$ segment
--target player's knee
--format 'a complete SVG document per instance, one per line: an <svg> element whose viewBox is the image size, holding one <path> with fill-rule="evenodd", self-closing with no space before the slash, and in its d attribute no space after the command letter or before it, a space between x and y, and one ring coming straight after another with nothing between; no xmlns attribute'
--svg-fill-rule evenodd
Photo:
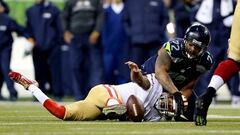
<svg viewBox="0 0 240 135"><path fill-rule="evenodd" d="M231 61L232 63L233 64L239 68L240 68L240 61L237 61L231 58L229 58L225 61Z"/></svg>
<svg viewBox="0 0 240 135"><path fill-rule="evenodd" d="M232 59L228 59L220 63L214 73L216 75L218 75L222 77L224 81L227 81L228 80L235 74L239 71L239 64L235 61Z"/></svg>
<svg viewBox="0 0 240 135"><path fill-rule="evenodd" d="M102 85L97 85L93 87L93 89L92 87L90 91L92 92L97 90L98 91L101 87L102 89Z"/></svg>

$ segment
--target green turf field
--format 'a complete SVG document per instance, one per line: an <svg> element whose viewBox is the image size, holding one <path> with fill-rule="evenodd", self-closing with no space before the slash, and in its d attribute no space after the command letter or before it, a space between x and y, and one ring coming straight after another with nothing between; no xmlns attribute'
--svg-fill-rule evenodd
<svg viewBox="0 0 240 135"><path fill-rule="evenodd" d="M39 103L25 102L18 102L14 103L8 102L0 102L0 135L78 135L76 134L83 135L159 135L157 134L176 135L217 135L240 135L240 109L233 109L229 106L218 106L210 109L208 126L204 127L196 127L193 123L189 122L146 122L138 123L128 122L106 121L99 121L83 122L79 121L75 122L58 120L47 112Z"/></svg>

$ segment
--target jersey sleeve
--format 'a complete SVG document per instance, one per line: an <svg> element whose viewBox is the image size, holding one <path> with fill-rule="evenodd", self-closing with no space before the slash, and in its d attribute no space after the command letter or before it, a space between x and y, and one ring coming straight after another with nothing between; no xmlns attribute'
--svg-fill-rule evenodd
<svg viewBox="0 0 240 135"><path fill-rule="evenodd" d="M209 71L212 66L214 62L213 59L212 55L208 52L205 52L202 56L200 61L199 64L197 64L196 70L201 73L203 73L207 71L208 69Z"/></svg>
<svg viewBox="0 0 240 135"><path fill-rule="evenodd" d="M149 59L144 62L145 63L141 65L141 70L143 74L148 74L155 73L155 64L157 57L157 55L155 55L149 58Z"/></svg>

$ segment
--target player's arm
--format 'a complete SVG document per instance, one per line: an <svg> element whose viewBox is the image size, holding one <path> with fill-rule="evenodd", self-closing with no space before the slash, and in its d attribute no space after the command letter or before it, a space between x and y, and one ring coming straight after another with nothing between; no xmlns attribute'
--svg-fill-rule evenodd
<svg viewBox="0 0 240 135"><path fill-rule="evenodd" d="M174 84L168 73L169 73L169 72L171 65L171 59L169 55L165 49L163 48L162 48L158 51L158 55L155 65L155 73L156 77L159 82L163 87L166 90L170 93L173 94L178 91L177 87Z"/></svg>
<svg viewBox="0 0 240 135"><path fill-rule="evenodd" d="M135 82L136 83L145 90L148 90L150 87L150 83L146 76L142 74L140 69L139 68L136 63L129 61L128 62L124 63L128 65L131 71L130 75L131 77L132 82Z"/></svg>
<svg viewBox="0 0 240 135"><path fill-rule="evenodd" d="M173 94L174 97L177 105L177 108L175 113L175 117L177 118L182 114L183 114L184 107L183 103L182 94L177 88L174 84L172 80L169 75L169 73L171 65L171 59L166 49L162 47L158 52L158 56L155 65L155 75L157 79L164 89L168 91L169 93Z"/></svg>

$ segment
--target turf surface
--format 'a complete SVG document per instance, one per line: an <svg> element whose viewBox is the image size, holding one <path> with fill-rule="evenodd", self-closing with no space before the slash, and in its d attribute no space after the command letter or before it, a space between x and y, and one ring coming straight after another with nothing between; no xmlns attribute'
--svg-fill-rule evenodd
<svg viewBox="0 0 240 135"><path fill-rule="evenodd" d="M234 109L229 106L217 106L210 109L208 121L208 125L205 127L197 127L191 122L145 122L139 123L129 122L107 121L92 121L88 122L76 121L65 121L59 120L48 113L39 103L25 102L18 102L14 103L10 102L0 102L0 135L79 135L144 135L156 135L160 134L173 135L182 135L180 134L189 135L231 135L240 135L240 109Z"/></svg>

